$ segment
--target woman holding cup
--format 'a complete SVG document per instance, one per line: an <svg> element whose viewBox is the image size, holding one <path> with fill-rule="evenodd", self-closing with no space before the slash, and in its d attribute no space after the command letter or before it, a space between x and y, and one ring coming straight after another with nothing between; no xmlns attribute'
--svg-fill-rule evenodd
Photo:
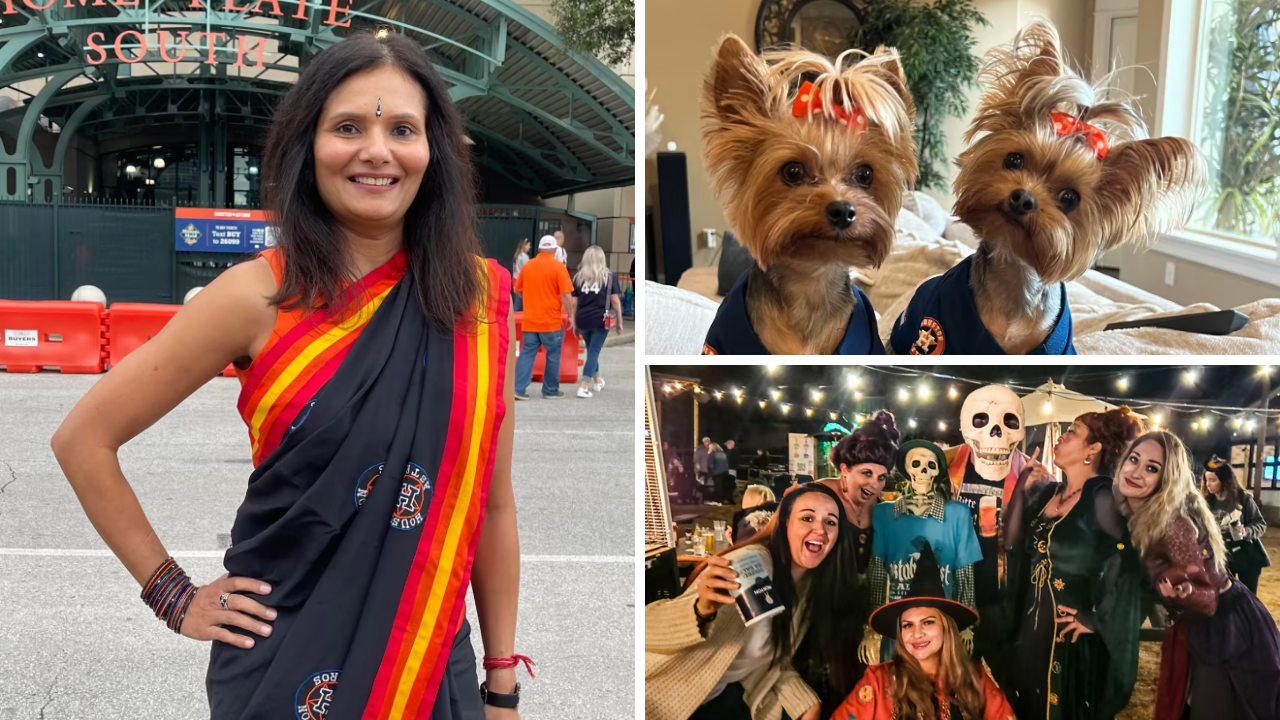
<svg viewBox="0 0 1280 720"><path fill-rule="evenodd" d="M1229 463L1215 456L1207 464L1203 475L1205 495L1209 508L1218 523L1228 554L1228 570L1256 595L1258 578L1263 568L1270 566L1269 557L1261 542L1261 536L1266 532L1267 525L1253 497L1244 491L1237 482L1232 468Z"/></svg>
<svg viewBox="0 0 1280 720"><path fill-rule="evenodd" d="M857 645L861 621L848 621L860 611L856 599L852 539L846 531L844 509L835 493L820 484L801 485L784 497L772 522L747 541L710 558L692 573L685 591L679 598L646 605L645 716L651 720L779 720L783 711L796 720L815 720L821 716L823 698L833 704L845 696L860 674L855 655L844 650Z"/></svg>

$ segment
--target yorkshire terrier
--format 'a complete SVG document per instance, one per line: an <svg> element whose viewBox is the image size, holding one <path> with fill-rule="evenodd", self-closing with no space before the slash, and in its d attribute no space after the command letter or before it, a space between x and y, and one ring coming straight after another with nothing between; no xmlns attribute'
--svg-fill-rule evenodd
<svg viewBox="0 0 1280 720"><path fill-rule="evenodd" d="M889 344L896 354L1075 354L1065 283L1082 275L1101 253L1126 243L1143 244L1154 240L1161 231L1185 219L1205 183L1202 156L1189 141L1176 137L1146 138L1146 127L1136 111L1123 101L1105 99L1105 87L1094 88L1070 68L1053 25L1038 19L1021 29L1011 44L988 52L978 79L985 86L976 114L963 139L969 146L958 156L954 213L981 238L976 252L946 273L922 283L893 329Z"/></svg>
<svg viewBox="0 0 1280 720"><path fill-rule="evenodd" d="M800 50L773 52L757 57L740 38L729 34L720 44L702 95L704 159L714 190L723 200L727 220L753 258L755 264L739 278L721 306L705 340L703 354L883 354L874 312L866 296L850 282L850 269L879 267L890 250L903 193L918 175L912 128L914 107L896 51L881 47L871 56L851 50L832 60Z"/></svg>

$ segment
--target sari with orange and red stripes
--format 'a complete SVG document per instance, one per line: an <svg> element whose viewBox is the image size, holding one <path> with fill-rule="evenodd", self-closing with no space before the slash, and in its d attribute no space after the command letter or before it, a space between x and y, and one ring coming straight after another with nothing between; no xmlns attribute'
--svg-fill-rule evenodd
<svg viewBox="0 0 1280 720"><path fill-rule="evenodd" d="M464 607L472 560L481 527L499 429L506 411L503 398L508 335L510 276L493 261L478 264L487 280L481 323L444 335L433 329L422 313L401 253L348 289L351 310L340 320L321 312L281 313L274 334L242 378L240 410L249 428L255 465L224 562L231 575L262 579L273 588L268 596L248 595L279 612L270 637L257 636L250 650L214 642L206 685L214 720L296 717L300 720L483 718ZM280 257L268 256L279 277Z"/></svg>

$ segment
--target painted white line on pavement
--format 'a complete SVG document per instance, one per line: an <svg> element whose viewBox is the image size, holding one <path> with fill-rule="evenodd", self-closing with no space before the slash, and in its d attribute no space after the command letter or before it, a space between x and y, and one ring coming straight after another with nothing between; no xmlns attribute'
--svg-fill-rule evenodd
<svg viewBox="0 0 1280 720"><path fill-rule="evenodd" d="M0 556L37 556L60 557L115 557L109 549L52 549L30 548L0 548ZM589 555L522 555L521 562L538 563L632 563L637 559L627 556ZM222 551L177 551L170 554L175 558L221 558L226 554Z"/></svg>
<svg viewBox="0 0 1280 720"><path fill-rule="evenodd" d="M532 430L516 429L516 435L542 434L547 434L577 436L594 436L609 435L634 436L634 430L605 431L566 429L556 430Z"/></svg>

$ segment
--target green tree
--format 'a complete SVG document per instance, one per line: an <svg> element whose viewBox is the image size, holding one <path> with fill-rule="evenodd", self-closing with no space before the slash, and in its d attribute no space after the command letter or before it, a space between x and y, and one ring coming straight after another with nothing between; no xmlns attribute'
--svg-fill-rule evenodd
<svg viewBox="0 0 1280 720"><path fill-rule="evenodd" d="M634 0L552 0L551 9L556 18L556 29L565 41L568 49L593 55L609 65L622 65L632 57L635 40L635 15Z"/></svg>
<svg viewBox="0 0 1280 720"><path fill-rule="evenodd" d="M1204 109L1201 147L1205 152L1215 186L1202 210L1202 222L1215 230L1262 239L1280 238L1280 0L1231 0L1225 3L1212 28L1205 86L1211 97Z"/></svg>
<svg viewBox="0 0 1280 720"><path fill-rule="evenodd" d="M973 33L976 26L990 25L975 8L972 0L938 0L932 3L921 0L877 0L866 5L866 20L850 37L850 46L871 52L879 45L896 48L900 54L905 75L916 106L915 133L920 170L917 187L945 190L947 159L943 122L949 116L962 117L967 109L965 88L975 87L980 60L971 53L977 41Z"/></svg>

